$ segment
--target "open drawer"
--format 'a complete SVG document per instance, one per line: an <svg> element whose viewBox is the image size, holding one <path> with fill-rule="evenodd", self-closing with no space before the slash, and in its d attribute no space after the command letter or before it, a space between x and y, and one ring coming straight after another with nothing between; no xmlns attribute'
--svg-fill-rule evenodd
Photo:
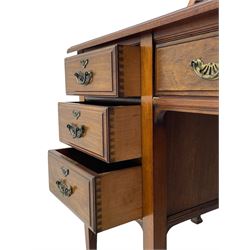
<svg viewBox="0 0 250 250"><path fill-rule="evenodd" d="M142 178L141 167L138 161L133 160L119 163L108 164L94 158L78 151L72 148L65 148L67 149L51 150L48 153L49 177L49 183L50 191L81 219L85 223L95 232L99 232L142 217Z"/></svg>
<svg viewBox="0 0 250 250"><path fill-rule="evenodd" d="M60 141L69 145L83 152L93 156L106 162L115 162L139 158L141 157L141 126L140 105L91 105L83 103L59 103L59 135Z"/></svg>

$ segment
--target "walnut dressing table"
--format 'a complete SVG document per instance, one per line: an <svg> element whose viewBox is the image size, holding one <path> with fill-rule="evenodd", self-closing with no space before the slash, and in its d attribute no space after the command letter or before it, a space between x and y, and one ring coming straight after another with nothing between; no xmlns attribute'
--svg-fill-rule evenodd
<svg viewBox="0 0 250 250"><path fill-rule="evenodd" d="M65 103L58 103L59 117L59 139L72 147L49 151L49 184L51 192L79 217L85 223L86 245L87 250L97 248L97 233L134 220L142 226L144 238L144 250L166 249L166 234L171 227L188 219L197 224L202 222L201 215L218 208L218 81L219 75L218 52L218 12L219 4L217 0L205 1L191 1L188 7L178 11L106 36L68 48L68 53L77 52L77 55L71 55L65 59L66 94L80 96L79 102Z"/></svg>

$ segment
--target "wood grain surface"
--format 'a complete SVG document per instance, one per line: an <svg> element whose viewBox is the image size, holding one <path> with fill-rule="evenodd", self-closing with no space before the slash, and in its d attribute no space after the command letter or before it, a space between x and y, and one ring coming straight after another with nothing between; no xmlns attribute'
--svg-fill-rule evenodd
<svg viewBox="0 0 250 250"><path fill-rule="evenodd" d="M141 110L139 105L135 106L125 106L109 107L109 140L110 158L110 162L114 162L131 159L137 158L141 158Z"/></svg>
<svg viewBox="0 0 250 250"><path fill-rule="evenodd" d="M87 224L93 227L93 217L94 205L93 201L91 197L94 191L93 186L94 176L85 172L86 171L80 169L76 170L77 166L75 166L73 162L71 162L57 154L54 153L54 151L49 151L48 159L49 167L49 187L51 192L72 211L83 221ZM64 179L66 186L72 186L73 190L73 194L69 197L65 197L59 190L56 184L56 182ZM69 170L69 174L66 178L62 172L62 167Z"/></svg>
<svg viewBox="0 0 250 250"><path fill-rule="evenodd" d="M108 143L108 107L99 106L93 105L85 105L77 103L58 103L59 117L59 137L60 141L73 146L85 152L107 161L108 159L108 150L109 152ZM68 129L66 124L72 124L79 127L83 126L84 130L84 133L81 138L73 138ZM80 111L80 116L77 120L73 115L72 111Z"/></svg>
<svg viewBox="0 0 250 250"><path fill-rule="evenodd" d="M59 103L59 137L61 141L91 155L107 162L115 162L132 159L139 158L141 157L141 134L140 105L119 106L113 106L91 105L79 103ZM68 129L66 124L73 124L79 127L83 126L84 130L84 133L81 138L73 138ZM74 118L72 114L73 110L80 111L81 115L78 119Z"/></svg>
<svg viewBox="0 0 250 250"><path fill-rule="evenodd" d="M214 115L195 114L178 112L167 112L165 116L165 131L167 139L167 150L165 151L167 162L167 198L168 207L167 211L169 216L202 204L218 199L218 116Z"/></svg>
<svg viewBox="0 0 250 250"><path fill-rule="evenodd" d="M161 48L157 48L156 53L156 93L160 94L165 91L169 91L206 90L218 90L218 80L205 80L196 75L194 71L191 66L192 60L201 59L206 63L218 63L218 50L219 48L218 37L213 37L209 38L199 40L172 45L161 46Z"/></svg>
<svg viewBox="0 0 250 250"><path fill-rule="evenodd" d="M66 88L66 93L69 94L78 94L78 95L86 93L93 94L91 95L98 93L104 95L116 95L117 91L117 77L116 79L117 71L117 55L116 46L103 47L104 48L88 52L75 56L69 57L65 59L65 66ZM77 81L74 74L79 71L83 72L88 71L93 72L93 80L87 85L80 85ZM83 68L80 62L82 60L88 60L87 68Z"/></svg>
<svg viewBox="0 0 250 250"><path fill-rule="evenodd" d="M51 150L48 157L49 163L49 180L51 192L58 198L82 220L92 231L96 233L119 225L130 221L142 218L142 174L141 167L134 162L128 162L110 165L106 164L100 161L91 159L92 158L71 148L59 150ZM73 187L73 193L70 197L66 197L61 194L55 181L63 179L67 185ZM61 167L69 169L69 174L66 178L62 172Z"/></svg>
<svg viewBox="0 0 250 250"><path fill-rule="evenodd" d="M66 92L69 95L75 95L108 96L119 96L123 97L140 96L140 49L138 46L118 45L112 45L101 49L97 49L74 56L65 59L65 70ZM78 72L86 72L88 71L93 73L92 79L89 84L85 85L79 83L74 74ZM85 68L81 64L81 60L88 60L88 63Z"/></svg>

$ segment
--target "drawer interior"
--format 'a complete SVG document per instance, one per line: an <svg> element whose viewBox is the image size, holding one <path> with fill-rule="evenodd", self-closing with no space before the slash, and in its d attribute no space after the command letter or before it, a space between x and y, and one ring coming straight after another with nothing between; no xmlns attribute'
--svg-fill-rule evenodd
<svg viewBox="0 0 250 250"><path fill-rule="evenodd" d="M61 149L57 149L56 151L62 155L80 164L79 167L84 168L84 167L98 174L101 174L107 172L124 169L129 167L141 165L141 160L139 159L132 160L120 162L112 163L107 163L90 156L73 148L65 148Z"/></svg>
<svg viewBox="0 0 250 250"><path fill-rule="evenodd" d="M117 100L105 98L105 100L96 98L89 98L84 101L76 102L68 102L71 103L77 104L90 105L101 106L110 107L127 106L139 105L140 103L140 99L136 98L134 99L130 98L127 102L126 98L125 100Z"/></svg>
<svg viewBox="0 0 250 250"><path fill-rule="evenodd" d="M107 172L129 168L135 166L141 165L141 160L139 159L125 161L121 162L113 163L107 163L90 156L73 148L66 148L62 149L57 149L56 151L61 154L61 155L70 159L80 164L79 167L87 169L94 172L98 174L101 174Z"/></svg>

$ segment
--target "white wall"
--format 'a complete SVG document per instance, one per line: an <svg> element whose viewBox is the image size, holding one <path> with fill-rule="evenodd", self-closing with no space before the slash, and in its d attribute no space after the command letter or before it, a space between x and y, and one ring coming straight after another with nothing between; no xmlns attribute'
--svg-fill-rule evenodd
<svg viewBox="0 0 250 250"><path fill-rule="evenodd" d="M66 146L58 141L57 106L57 101L64 101L77 100L77 97L65 96L64 77L64 58L66 54L66 49L70 46L164 14L187 5L188 0L122 1L107 0L109 1L51 0L35 1L1 0L0 5L0 114L1 119L0 126L1 149L0 154L0 183L1 187L0 198L0 250L84 250L84 228L83 223L56 199L48 190L47 161L47 150ZM228 207L222 205L222 209L204 216L204 223L199 226L187 222L173 228L169 233L168 245L170 250L199 250L236 249L243 250L246 245L247 232L243 232L237 237L237 230L241 229L232 227L235 220L242 220L246 214L236 215L236 211L242 211L240 203L235 208L234 213L226 212ZM142 249L142 232L138 225L134 222L99 234L99 250L125 249L134 250ZM238 192L224 192L222 197L227 199L228 204L237 197ZM234 171L225 171L230 179L236 175ZM229 155L222 150L224 161ZM223 133L226 139L228 130L223 129ZM244 68L248 83L247 71L248 65ZM245 202L244 206L245 210L250 203ZM242 161L243 165L248 168L247 162ZM237 67L241 68L242 64L238 62ZM238 183L236 186L241 184L241 180L237 179ZM235 171L240 167L235 165ZM249 200L249 195L244 198ZM225 123L225 129L229 123ZM249 186L245 185L246 191ZM234 244L229 243L232 239ZM229 161L225 163L231 165Z"/></svg>

